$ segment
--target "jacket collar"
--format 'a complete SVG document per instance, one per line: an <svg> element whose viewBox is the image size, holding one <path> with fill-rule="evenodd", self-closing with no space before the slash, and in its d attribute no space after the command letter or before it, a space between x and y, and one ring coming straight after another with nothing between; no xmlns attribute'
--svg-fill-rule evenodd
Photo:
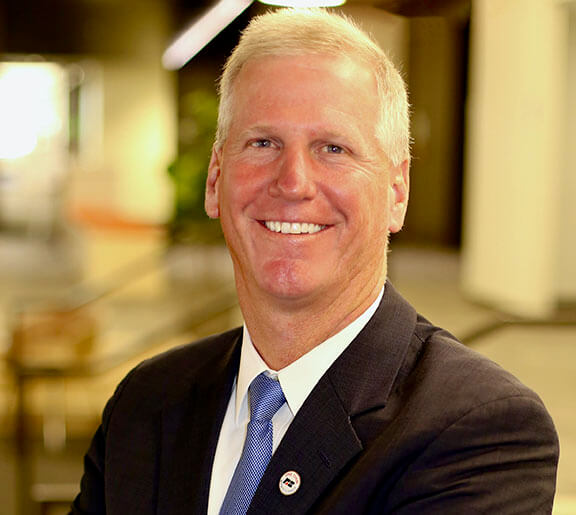
<svg viewBox="0 0 576 515"><path fill-rule="evenodd" d="M291 424L269 465L250 506L249 513L306 513L326 490L328 486L349 463L360 454L370 433L371 414L385 407L409 347L416 323L417 313L394 289L391 284L387 282L384 296L374 316L318 383ZM295 494L287 496L281 494L279 488L280 477L288 471L296 471L301 479L301 486Z"/></svg>

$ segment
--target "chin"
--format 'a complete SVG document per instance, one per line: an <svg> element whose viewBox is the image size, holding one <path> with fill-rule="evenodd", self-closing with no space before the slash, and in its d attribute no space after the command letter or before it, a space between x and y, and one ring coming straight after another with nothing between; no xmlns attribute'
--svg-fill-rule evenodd
<svg viewBox="0 0 576 515"><path fill-rule="evenodd" d="M270 295L280 299L291 300L297 300L310 297L317 289L309 271L309 267L298 266L297 263L281 261L268 264L264 267L264 273L259 282L262 289Z"/></svg>

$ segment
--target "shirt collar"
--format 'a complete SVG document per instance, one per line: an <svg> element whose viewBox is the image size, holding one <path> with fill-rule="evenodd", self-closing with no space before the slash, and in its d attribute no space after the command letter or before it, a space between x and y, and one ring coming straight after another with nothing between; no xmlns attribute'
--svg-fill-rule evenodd
<svg viewBox="0 0 576 515"><path fill-rule="evenodd" d="M364 327L375 312L382 298L384 290L384 286L375 301L357 318L342 330L319 345L280 371L270 370L255 348L245 324L243 330L243 336L240 365L237 378L235 406L235 422L238 424L249 418L247 399L248 388L254 378L263 372L272 377L277 377L280 383L290 410L294 417L312 390L320 379L332 364L349 345Z"/></svg>

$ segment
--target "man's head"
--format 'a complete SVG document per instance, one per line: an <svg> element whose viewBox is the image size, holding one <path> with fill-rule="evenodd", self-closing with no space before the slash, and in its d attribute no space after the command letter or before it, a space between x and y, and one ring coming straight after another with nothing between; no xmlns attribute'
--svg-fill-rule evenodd
<svg viewBox="0 0 576 515"><path fill-rule="evenodd" d="M372 71L377 82L379 105L381 116L378 131L384 150L394 165L398 165L410 156L409 109L405 85L399 73L379 46L348 18L331 14L322 9L283 9L254 18L242 35L240 42L228 59L220 80L220 104L216 145L221 146L226 138L231 121L231 108L234 92L234 82L243 66L249 61L265 57L312 55L346 56L355 61L361 62Z"/></svg>
<svg viewBox="0 0 576 515"><path fill-rule="evenodd" d="M408 138L406 93L399 75L376 45L364 34L342 18L319 11L286 11L265 15L252 22L229 61L223 77L219 137L214 148L207 181L206 210L210 217L219 217L233 261L240 300L266 309L274 300L292 309L314 305L324 298L341 305L343 310L357 308L380 289L386 274L387 234L400 230L404 217L408 192Z"/></svg>

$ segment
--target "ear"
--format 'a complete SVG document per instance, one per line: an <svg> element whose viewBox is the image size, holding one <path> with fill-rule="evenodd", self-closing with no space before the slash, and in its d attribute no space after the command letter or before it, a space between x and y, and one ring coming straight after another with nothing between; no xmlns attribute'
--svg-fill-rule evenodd
<svg viewBox="0 0 576 515"><path fill-rule="evenodd" d="M394 233L399 232L403 227L406 212L409 193L409 159L402 162L399 166L392 167L390 171L389 200L389 211L390 215L389 224L389 232Z"/></svg>
<svg viewBox="0 0 576 515"><path fill-rule="evenodd" d="M221 171L220 165L221 157L221 150L217 150L216 147L213 147L206 183L205 196L205 210L208 216L214 219L220 217L219 200L219 182Z"/></svg>

